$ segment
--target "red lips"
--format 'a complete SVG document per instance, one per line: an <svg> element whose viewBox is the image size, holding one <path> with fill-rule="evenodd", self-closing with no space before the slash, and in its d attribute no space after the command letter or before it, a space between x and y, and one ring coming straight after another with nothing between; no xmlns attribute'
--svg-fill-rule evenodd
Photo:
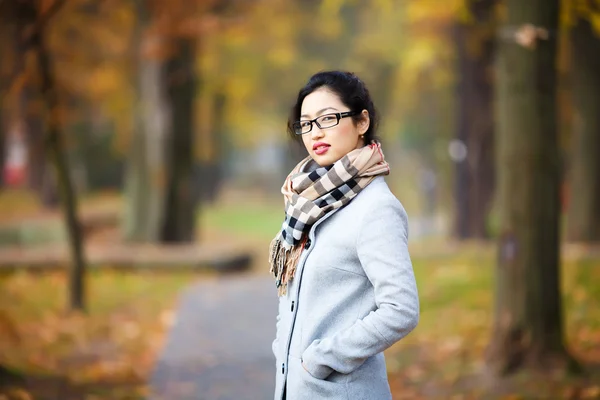
<svg viewBox="0 0 600 400"><path fill-rule="evenodd" d="M316 155L324 155L328 150L330 146L329 144L321 142L318 142L313 145L313 150Z"/></svg>

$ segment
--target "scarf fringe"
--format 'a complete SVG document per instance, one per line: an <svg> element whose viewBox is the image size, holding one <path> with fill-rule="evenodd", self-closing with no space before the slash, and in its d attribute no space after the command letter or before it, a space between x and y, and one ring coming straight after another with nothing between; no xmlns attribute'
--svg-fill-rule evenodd
<svg viewBox="0 0 600 400"><path fill-rule="evenodd" d="M296 269L305 240L302 240L299 244L288 249L285 246L286 243L279 238L281 237L276 237L270 244L269 258L270 268L270 272L275 278L279 296L287 295L287 285L294 277Z"/></svg>

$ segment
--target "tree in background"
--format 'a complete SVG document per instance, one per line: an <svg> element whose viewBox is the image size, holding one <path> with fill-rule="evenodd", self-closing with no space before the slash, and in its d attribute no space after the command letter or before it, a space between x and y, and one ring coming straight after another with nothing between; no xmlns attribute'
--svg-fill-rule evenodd
<svg viewBox="0 0 600 400"><path fill-rule="evenodd" d="M496 372L507 373L526 367L542 369L565 366L570 359L563 343L563 323L559 271L560 250L559 231L560 210L559 197L560 166L557 127L557 36L559 17L559 0L534 0L526 2L518 0L507 0L505 4L507 17L502 28L498 54L496 111L497 135L497 175L500 216L499 258L496 270L496 305L494 331L488 351L488 363Z"/></svg>
<svg viewBox="0 0 600 400"><path fill-rule="evenodd" d="M134 85L137 93L136 109L133 115L135 121L132 139L129 146L130 150L126 181L126 210L124 216L124 235L127 240L154 242L160 241L164 212L166 179L165 174L166 143L168 130L166 88L162 79L162 70L165 56L162 52L163 41L162 32L157 29L150 30L153 16L152 11L145 0L135 1L136 7L133 11L139 17L135 22L132 48L135 55L131 75L139 77Z"/></svg>
<svg viewBox="0 0 600 400"><path fill-rule="evenodd" d="M454 235L459 239L476 238L487 238L489 234L488 222L494 191L494 145L493 90L493 63L496 47L495 43L496 17L495 8L498 0L483 0L479 1L466 1L466 17L458 20L455 24L454 35L457 64L456 75L457 79L456 106L456 137L466 148L466 158L456 161L456 171L454 180L455 194L455 214Z"/></svg>
<svg viewBox="0 0 600 400"><path fill-rule="evenodd" d="M28 47L22 47L23 19L9 18L18 6L7 3L4 7L4 16L2 44L2 69L5 70L2 91L4 121L7 125L3 126L2 146L7 145L6 151L13 153L11 143L16 143L23 146L23 166L24 177L18 179L20 184L27 186L37 193L42 205L48 207L53 207L57 205L58 197L56 183L45 151L43 111L41 105L42 101L36 83L36 71L33 63L28 63ZM3 153L6 148L2 147Z"/></svg>
<svg viewBox="0 0 600 400"><path fill-rule="evenodd" d="M64 141L63 122L61 118L61 104L59 96L54 65L51 52L48 46L49 26L52 19L61 9L65 2L61 0L51 2L43 1L29 0L12 3L8 8L7 13L15 25L16 37L21 51L16 53L16 57L29 57L33 62L35 74L35 81L43 106L42 121L38 135L44 134L43 141L44 159L48 158L52 162L57 178L65 225L68 235L71 255L69 302L68 306L72 309L81 310L85 309L84 288L85 265L82 232L78 216L77 201L66 153ZM22 66L26 63L16 63Z"/></svg>
<svg viewBox="0 0 600 400"><path fill-rule="evenodd" d="M167 3L159 1L136 0L136 15L140 16L134 36L134 48L139 49L134 63L139 71L136 123L133 135L127 179L127 199L124 223L124 234L127 240L153 242L191 242L195 237L196 216L199 197L199 186L194 180L196 122L204 117L196 106L198 87L202 85L202 77L198 75L197 61L202 58L203 38L214 27L216 18L228 10L232 2L218 2L211 0L190 2L180 1Z"/></svg>
<svg viewBox="0 0 600 400"><path fill-rule="evenodd" d="M600 26L596 21L600 20L600 5L596 2L567 0L566 4L572 20L569 33L571 54L570 65L571 94L574 107L573 124L573 146L571 154L570 187L568 219L568 239L573 241L592 242L600 242L600 75Z"/></svg>
<svg viewBox="0 0 600 400"><path fill-rule="evenodd" d="M195 67L196 45L194 35L177 29L178 25L185 26L190 24L189 18L197 18L197 6L192 2L186 6L182 3L170 4L141 0L136 2L136 13L139 17L135 30L133 46L138 55L134 63L139 73L136 123L130 148L131 154L126 182L127 188L125 222L125 236L127 240L152 242L167 241L191 241L194 235L195 215L195 201L192 197L192 163L193 151L192 140L194 127L192 110L196 88L196 74Z"/></svg>

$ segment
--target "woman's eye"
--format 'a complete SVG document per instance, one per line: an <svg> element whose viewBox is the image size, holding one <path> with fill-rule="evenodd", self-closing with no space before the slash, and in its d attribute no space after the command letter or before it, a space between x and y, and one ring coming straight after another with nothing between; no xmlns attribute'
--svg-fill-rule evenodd
<svg viewBox="0 0 600 400"><path fill-rule="evenodd" d="M307 122L301 122L301 127L307 127L311 125L310 121L305 121Z"/></svg>
<svg viewBox="0 0 600 400"><path fill-rule="evenodd" d="M333 116L324 116L322 119L322 121L326 121L327 122L335 119L335 117Z"/></svg>

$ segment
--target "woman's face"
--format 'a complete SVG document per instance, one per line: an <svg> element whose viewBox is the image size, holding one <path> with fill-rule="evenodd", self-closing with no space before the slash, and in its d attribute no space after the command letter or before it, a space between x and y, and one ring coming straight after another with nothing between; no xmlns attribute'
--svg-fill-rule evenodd
<svg viewBox="0 0 600 400"><path fill-rule="evenodd" d="M355 125L351 116L340 119L338 125L328 128L321 129L313 122L311 132L302 135L303 142L310 156L321 166L331 165L353 150L362 147L364 143L362 135L366 132L369 126L369 117L367 110L362 110L363 119ZM320 88L306 96L302 104L300 120L312 120L320 116L333 113L341 113L353 110L344 105L338 96L326 88Z"/></svg>

